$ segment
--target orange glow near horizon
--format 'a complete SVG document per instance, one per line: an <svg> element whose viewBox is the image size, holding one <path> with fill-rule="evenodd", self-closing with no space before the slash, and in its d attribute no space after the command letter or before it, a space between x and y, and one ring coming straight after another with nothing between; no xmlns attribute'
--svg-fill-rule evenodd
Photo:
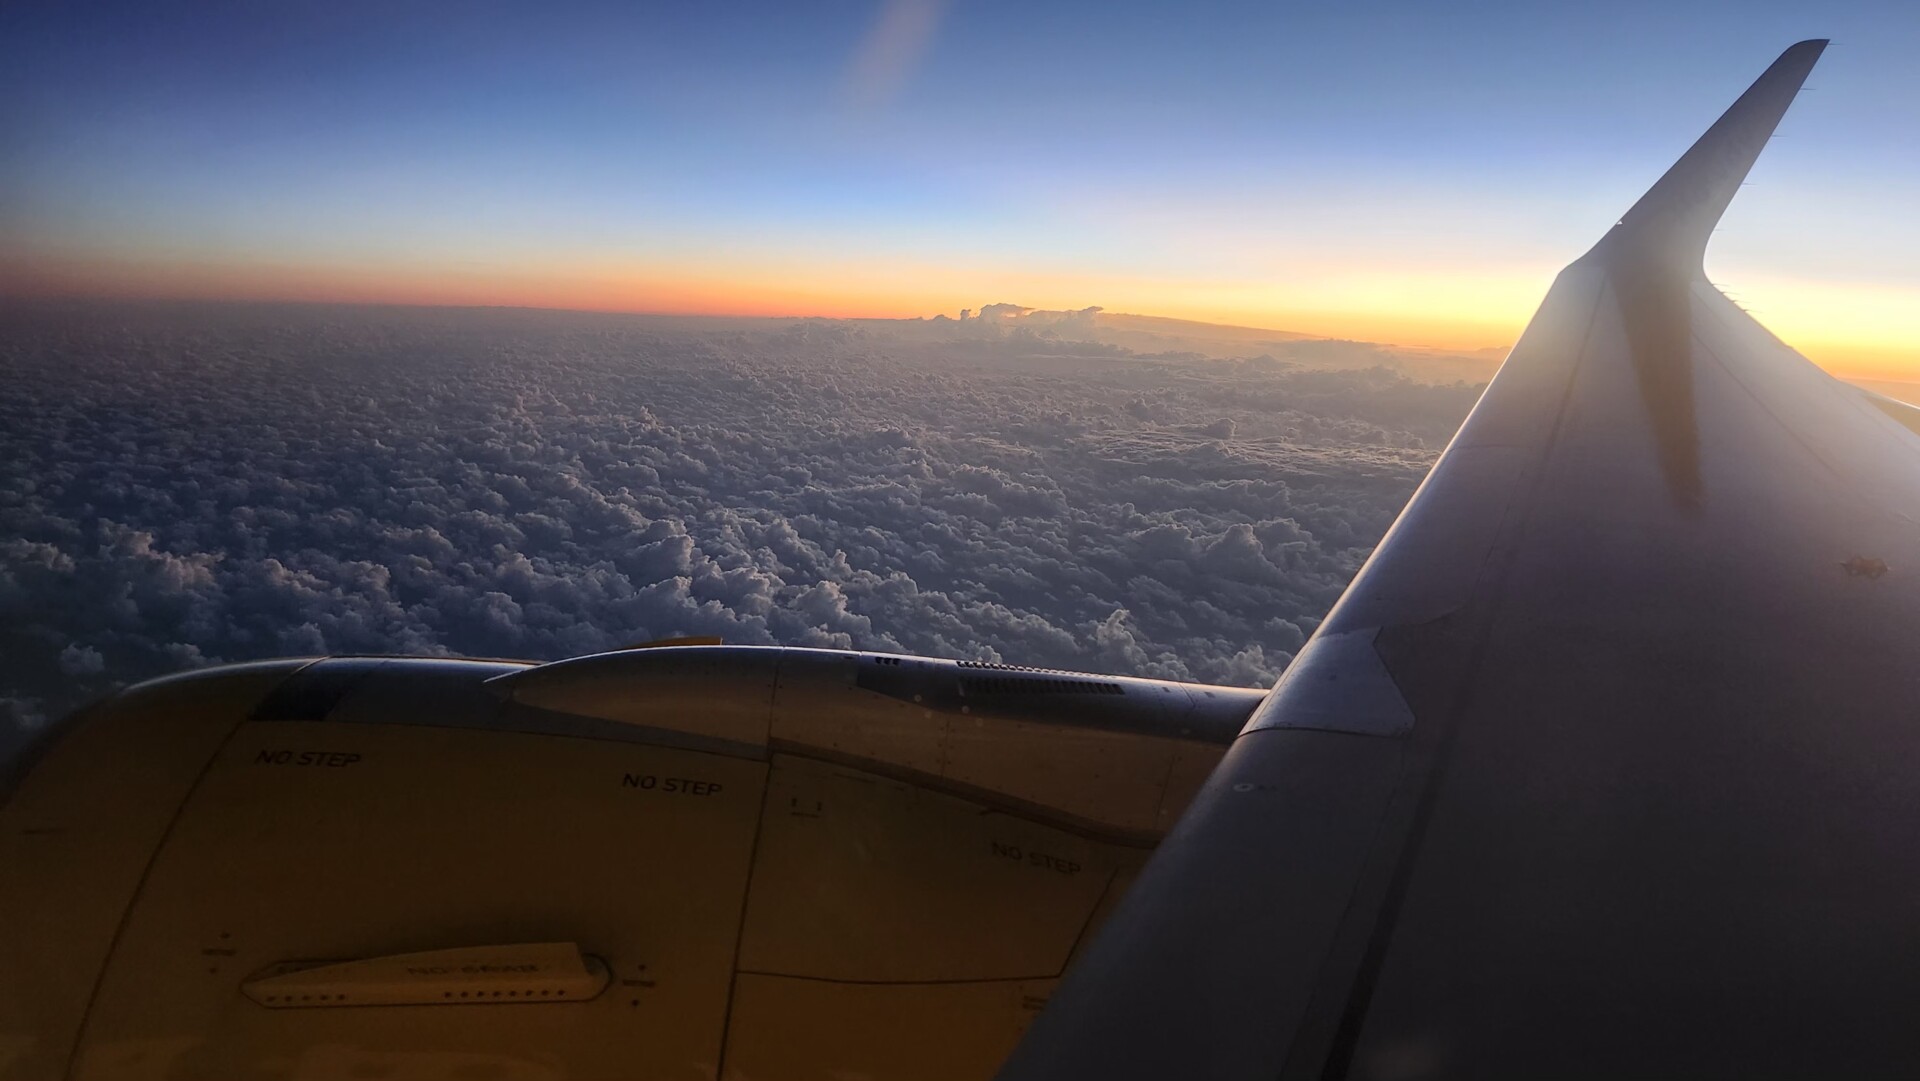
<svg viewBox="0 0 1920 1081"><path fill-rule="evenodd" d="M989 267L905 265L853 260L805 266L770 260L744 264L715 259L674 266L586 259L524 259L512 265L401 263L380 266L112 257L42 257L0 268L0 292L29 297L88 297L523 307L568 310L751 317L917 318L1003 301L1054 311L1097 304L1106 310L1444 351L1470 352L1507 347L1517 338L1551 279L1530 273L1377 272L1355 267L1298 279L1262 282L1211 282ZM1749 277L1737 298L1781 338L1838 375L1893 381L1920 380L1920 301L1911 290Z"/></svg>

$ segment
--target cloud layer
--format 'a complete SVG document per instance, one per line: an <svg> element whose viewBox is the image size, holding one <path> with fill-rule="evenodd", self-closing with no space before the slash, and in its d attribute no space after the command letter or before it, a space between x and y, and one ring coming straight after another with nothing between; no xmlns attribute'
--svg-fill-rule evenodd
<svg viewBox="0 0 1920 1081"><path fill-rule="evenodd" d="M1421 385L1385 368L1321 372L1278 361L1142 357L1022 331L996 335L923 324L690 320L482 310L115 306L8 313L0 353L8 390L0 402L0 717L27 727L113 686L186 666L283 654L386 652L558 658L679 634L720 635L730 642L856 647L1243 684L1270 682L1338 594L1473 401L1474 387Z"/></svg>

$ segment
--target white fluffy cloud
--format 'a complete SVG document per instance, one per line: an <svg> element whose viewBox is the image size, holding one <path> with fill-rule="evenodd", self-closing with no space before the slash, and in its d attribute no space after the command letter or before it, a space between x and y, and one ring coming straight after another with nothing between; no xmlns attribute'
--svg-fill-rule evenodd
<svg viewBox="0 0 1920 1081"><path fill-rule="evenodd" d="M8 315L0 348L8 389L0 408L0 719L26 725L115 685L191 665L280 654L393 652L558 658L676 634L717 634L732 642L859 647L1237 683L1270 682L1343 587L1471 403L1474 387L1420 385L1386 369L1314 372L1280 362L1117 356L1028 333L944 337L934 324L699 322L572 314L324 308L73 308Z"/></svg>

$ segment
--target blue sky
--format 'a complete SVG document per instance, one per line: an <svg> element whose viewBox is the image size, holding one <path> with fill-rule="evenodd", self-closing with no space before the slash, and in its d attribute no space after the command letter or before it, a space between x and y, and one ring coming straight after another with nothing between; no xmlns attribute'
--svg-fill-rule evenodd
<svg viewBox="0 0 1920 1081"><path fill-rule="evenodd" d="M1920 215L1920 5L1387 3L1237 5L889 2L710 6L410 4L11 5L0 13L0 244L0 281L18 290L267 295L836 314L926 314L1003 299L1049 307L1086 304L1391 340L1494 345L1511 339L1554 271L1581 252L1783 47L1806 36L1836 39L1715 241L1708 269L1815 357L1920 361Z"/></svg>

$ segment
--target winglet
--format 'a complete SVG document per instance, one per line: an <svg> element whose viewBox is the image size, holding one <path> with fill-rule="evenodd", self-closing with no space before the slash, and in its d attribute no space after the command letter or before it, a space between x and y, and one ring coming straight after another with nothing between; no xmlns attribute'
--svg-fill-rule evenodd
<svg viewBox="0 0 1920 1081"><path fill-rule="evenodd" d="M1752 85L1634 205L1586 257L1614 264L1646 265L1647 260L1703 278L1702 262L1709 236L1828 43L1824 38L1800 42L1788 48Z"/></svg>

